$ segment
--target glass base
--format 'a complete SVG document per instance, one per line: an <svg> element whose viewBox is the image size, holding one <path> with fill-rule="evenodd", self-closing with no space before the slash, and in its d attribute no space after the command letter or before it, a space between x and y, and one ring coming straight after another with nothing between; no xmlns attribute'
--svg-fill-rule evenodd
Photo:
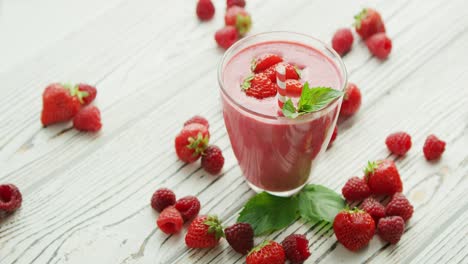
<svg viewBox="0 0 468 264"><path fill-rule="evenodd" d="M296 188L292 190L281 192L276 192L265 190L261 188L256 186L247 180L246 181L250 188L256 192L257 193L266 192L272 195L276 196L285 197L289 197L294 195L301 191L302 189L307 183L305 183L297 188Z"/></svg>

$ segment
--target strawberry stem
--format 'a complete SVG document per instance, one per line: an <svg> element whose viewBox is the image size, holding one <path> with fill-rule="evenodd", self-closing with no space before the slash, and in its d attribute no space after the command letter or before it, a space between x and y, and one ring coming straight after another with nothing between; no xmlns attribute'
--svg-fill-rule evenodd
<svg viewBox="0 0 468 264"><path fill-rule="evenodd" d="M365 7L361 12L354 16L355 20L356 21L352 24L358 29L361 27L361 23L363 19L367 17L367 10Z"/></svg>
<svg viewBox="0 0 468 264"><path fill-rule="evenodd" d="M209 226L208 231L208 233L213 234L215 235L216 239L218 239L222 237L224 237L224 233L223 228L221 223L216 215L208 215L208 216L205 222L203 223Z"/></svg>

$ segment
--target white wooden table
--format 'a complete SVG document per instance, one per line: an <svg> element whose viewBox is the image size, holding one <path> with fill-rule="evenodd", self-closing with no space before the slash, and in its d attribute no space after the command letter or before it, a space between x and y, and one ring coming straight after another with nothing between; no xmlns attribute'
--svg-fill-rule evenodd
<svg viewBox="0 0 468 264"><path fill-rule="evenodd" d="M243 204L254 194L244 181L231 149L222 118L216 75L217 64L222 55L213 39L214 31L222 26L225 0L216 0L217 12L214 21L200 24L194 14L195 0L140 0L65 1L61 0L0 0L0 181L17 184L25 197L22 208L13 215L0 221L0 263L242 263L245 259L232 251L224 240L219 247L209 250L187 250L182 235L167 236L155 227L156 215L148 204L154 190L162 186L174 189L178 196L197 195L202 203L201 213L217 213L227 225L233 223ZM371 57L362 41L355 42L352 52L344 58L352 81L359 85L363 94L363 106L356 116L340 124L340 132L333 148L327 150L311 181L339 191L346 179L359 173L368 160L389 157L395 159L404 181L404 191L415 206L415 212L399 245L390 246L375 238L367 248L358 253L351 253L338 244L329 226L297 223L268 237L279 241L291 233L303 233L310 239L312 255L307 263L468 263L468 150L468 2L464 0L400 0L386 1L250 0L247 7L253 16L253 33L274 30L291 30L310 34L328 41L337 28L351 24L353 15L367 5L381 10L394 46L391 57L383 63ZM99 92L95 104L101 108L104 127L99 134L78 133L65 124L42 129L39 120L42 90L47 84L56 81L87 82L97 85ZM222 177L209 176L197 165L186 165L178 161L174 153L173 140L185 120L195 114L203 114L211 123L212 141L224 150L226 161ZM384 145L385 136L396 130L405 130L413 136L413 147L405 158L390 156ZM432 132L447 141L447 150L439 162L427 163L421 151L425 137Z"/></svg>

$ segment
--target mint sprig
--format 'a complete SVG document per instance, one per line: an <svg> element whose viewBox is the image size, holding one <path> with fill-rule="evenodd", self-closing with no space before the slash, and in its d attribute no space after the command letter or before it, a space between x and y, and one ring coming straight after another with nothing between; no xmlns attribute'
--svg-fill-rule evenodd
<svg viewBox="0 0 468 264"><path fill-rule="evenodd" d="M343 95L343 92L333 89L329 87L318 87L310 88L308 83L306 82L303 86L300 98L298 102L297 109L291 99L288 99L283 106L282 112L286 117L293 118L297 118L298 116L320 110L327 106L331 102L337 98Z"/></svg>

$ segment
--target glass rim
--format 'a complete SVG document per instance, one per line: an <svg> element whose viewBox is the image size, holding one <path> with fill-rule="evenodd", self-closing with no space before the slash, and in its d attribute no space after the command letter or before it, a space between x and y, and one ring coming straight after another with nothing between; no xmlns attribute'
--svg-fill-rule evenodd
<svg viewBox="0 0 468 264"><path fill-rule="evenodd" d="M223 75L224 65L228 57L231 58L236 54L232 54L236 49L252 39L268 35L279 34L290 34L305 38L317 42L325 48L329 52L333 54L334 58L331 58L333 62L338 61L338 69L341 73L343 78L343 83L340 91L344 92L347 84L347 69L340 55L331 47L326 43L319 39L306 34L292 31L269 31L267 32L258 33L244 38L235 43L227 50L225 52L218 64L218 84L224 96L237 107L250 114L270 120L296 121L303 120L309 116L315 116L316 113L324 112L341 99L341 96L332 101L326 106L321 109L302 115L301 118L292 119L284 116L273 116L260 113L247 108L239 103L227 93L224 86ZM307 44L306 42L301 44Z"/></svg>

